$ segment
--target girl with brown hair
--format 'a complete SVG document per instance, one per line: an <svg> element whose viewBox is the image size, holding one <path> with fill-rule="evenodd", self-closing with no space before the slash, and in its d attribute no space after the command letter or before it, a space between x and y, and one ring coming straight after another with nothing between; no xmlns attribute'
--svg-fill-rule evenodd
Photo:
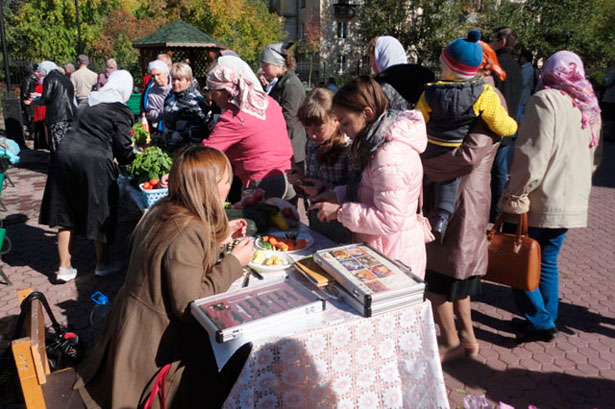
<svg viewBox="0 0 615 409"><path fill-rule="evenodd" d="M411 267L414 274L423 278L425 269L425 237L417 215L418 202L423 174L420 156L427 144L425 124L419 111L399 111L389 110L388 99L378 83L373 78L362 76L351 81L339 90L333 100L333 108L342 129L353 141L351 147L351 158L353 166L346 185L336 187L333 192L326 192L314 198L312 209L318 210L318 218L322 221L336 220L353 233L353 242L365 242L392 259L397 259Z"/></svg>
<svg viewBox="0 0 615 409"><path fill-rule="evenodd" d="M210 407L220 407L242 366L231 366L218 373L207 333L191 316L189 305L193 300L223 292L242 274L242 267L248 264L252 256L252 243L247 237L217 263L222 245L232 239L245 235L246 221L228 222L223 206L232 178L230 163L224 154L214 149L200 146L191 146L178 151L169 176L169 195L153 207L138 224L133 235L130 262L125 283L117 296L105 326L104 334L91 355L78 369L78 379L75 387L80 393L87 408L115 408L138 407L143 396L147 396L151 382L159 369L167 364L172 364L165 386L168 407L191 407L196 396L206 396Z"/></svg>
<svg viewBox="0 0 615 409"><path fill-rule="evenodd" d="M307 134L305 170L295 167L289 174L288 178L295 188L304 191L307 195L312 196L338 186L346 184L350 168L350 160L349 155L352 142L341 130L332 108L334 93L328 89L316 88L307 97L298 112L298 117L306 130ZM350 242L350 232L336 221L325 223L319 221L316 215L316 211L309 211L308 215L311 228L315 229L336 242Z"/></svg>

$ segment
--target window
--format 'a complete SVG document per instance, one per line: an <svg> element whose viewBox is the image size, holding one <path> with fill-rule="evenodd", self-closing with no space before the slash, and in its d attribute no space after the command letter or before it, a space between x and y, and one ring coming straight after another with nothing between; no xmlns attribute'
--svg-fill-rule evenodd
<svg viewBox="0 0 615 409"><path fill-rule="evenodd" d="M299 29L299 35L298 39L301 40L305 40L305 24L300 24Z"/></svg>
<svg viewBox="0 0 615 409"><path fill-rule="evenodd" d="M302 9L306 7L306 0L301 0L300 6Z"/></svg>
<svg viewBox="0 0 615 409"><path fill-rule="evenodd" d="M347 22L343 21L344 22L337 22L337 37L340 39L346 39L347 37L347 33L348 29Z"/></svg>
<svg viewBox="0 0 615 409"><path fill-rule="evenodd" d="M345 72L347 64L347 59L346 55L339 55L338 58L338 74L342 74Z"/></svg>

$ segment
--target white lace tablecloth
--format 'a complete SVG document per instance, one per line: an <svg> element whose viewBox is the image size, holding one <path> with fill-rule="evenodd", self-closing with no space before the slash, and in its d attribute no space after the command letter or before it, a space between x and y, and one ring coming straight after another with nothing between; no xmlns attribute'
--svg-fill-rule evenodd
<svg viewBox="0 0 615 409"><path fill-rule="evenodd" d="M362 317L344 303L329 300L321 328L302 331L283 337L271 337L254 340L251 354L223 407L248 409L301 408L309 409L326 408L370 409L383 408L449 408L439 357L432 311L429 302L402 308L369 318ZM310 251L331 245L323 237L311 232L317 242Z"/></svg>

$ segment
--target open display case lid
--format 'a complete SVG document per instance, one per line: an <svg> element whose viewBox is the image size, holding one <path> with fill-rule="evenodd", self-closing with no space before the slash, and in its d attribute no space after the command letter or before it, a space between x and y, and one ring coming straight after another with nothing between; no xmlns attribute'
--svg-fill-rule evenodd
<svg viewBox="0 0 615 409"><path fill-rule="evenodd" d="M424 292L425 282L411 273L411 269L389 259L374 249L365 244L351 244L317 251L314 256L314 260L351 294L359 300L365 307L370 308L375 303L390 299Z"/></svg>
<svg viewBox="0 0 615 409"><path fill-rule="evenodd" d="M259 285L204 298L194 301L191 306L191 313L218 342L225 342L246 334L265 330L270 327L283 325L287 322L299 319L305 319L307 315L315 314L324 310L326 302L316 294L290 278L281 278Z"/></svg>

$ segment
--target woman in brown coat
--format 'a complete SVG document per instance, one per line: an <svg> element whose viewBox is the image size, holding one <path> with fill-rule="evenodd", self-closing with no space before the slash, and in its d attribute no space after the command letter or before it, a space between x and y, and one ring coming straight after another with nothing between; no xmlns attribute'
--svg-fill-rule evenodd
<svg viewBox="0 0 615 409"><path fill-rule="evenodd" d="M500 137L492 133L482 121L477 121L461 146L445 154L423 161L424 173L428 182L443 182L461 176L461 181L455 210L450 220L445 239L443 244L431 243L427 245L427 266L425 279L427 283L427 297L432 304L436 321L440 328L440 356L442 361L478 355L479 347L474 334L471 316L470 297L478 294L480 290L480 277L486 274L488 258L488 244L486 235L491 197L490 185L492 164L498 149ZM485 82L493 84L493 78L489 76L489 71L501 72L494 52L485 49L486 44L481 44L483 48L483 72ZM459 333L455 322L455 314L459 322ZM501 103L506 107L504 99L500 93ZM427 215L430 209L426 208Z"/></svg>
<svg viewBox="0 0 615 409"><path fill-rule="evenodd" d="M143 402L159 369L167 364L172 364L165 387L167 407L176 408L194 407L196 401L200 407L220 407L235 379L220 379L232 374L218 373L207 334L191 316L189 305L193 300L226 291L232 282L241 276L243 268L252 258L252 242L246 238L217 264L221 245L233 237L245 234L245 221L228 223L223 206L232 178L230 163L224 154L214 149L200 146L190 146L177 154L169 176L169 195L152 208L138 224L132 238L132 250L126 280L117 297L106 324L102 338L86 361L78 369L78 377L75 387L80 393L87 408L136 408Z"/></svg>

